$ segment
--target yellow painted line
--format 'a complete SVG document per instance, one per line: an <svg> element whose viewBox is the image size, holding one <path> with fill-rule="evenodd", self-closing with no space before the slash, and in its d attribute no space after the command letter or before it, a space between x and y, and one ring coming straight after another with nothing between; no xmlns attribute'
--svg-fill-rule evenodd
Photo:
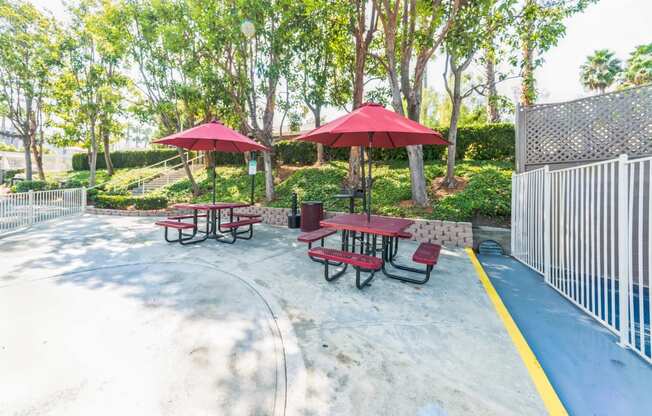
<svg viewBox="0 0 652 416"><path fill-rule="evenodd" d="M472 249L468 248L466 250L482 284L496 311L503 323L528 371L531 378L549 414L555 416L569 415L548 379L544 371L501 299L481 265Z"/></svg>

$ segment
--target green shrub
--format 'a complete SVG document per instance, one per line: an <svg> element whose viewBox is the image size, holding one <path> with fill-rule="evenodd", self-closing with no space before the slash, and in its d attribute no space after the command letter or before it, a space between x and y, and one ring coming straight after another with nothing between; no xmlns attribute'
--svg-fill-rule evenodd
<svg viewBox="0 0 652 416"><path fill-rule="evenodd" d="M59 188L58 183L38 180L33 180L31 181L25 180L16 183L12 188L12 192L27 192L31 190L34 191L40 191Z"/></svg>
<svg viewBox="0 0 652 416"><path fill-rule="evenodd" d="M13 170L4 170L3 173L3 179L5 183L6 183L10 182L12 178L13 178L18 174L22 173L25 171L22 169L15 169Z"/></svg>
<svg viewBox="0 0 652 416"><path fill-rule="evenodd" d="M132 205L133 205L133 198L129 196L117 195L111 195L99 193L94 198L95 203L95 207L99 208L114 209L125 209Z"/></svg>
<svg viewBox="0 0 652 416"><path fill-rule="evenodd" d="M139 210L151 210L162 209L167 208L168 202L167 198L161 195L151 196L145 196L133 198L135 208Z"/></svg>
<svg viewBox="0 0 652 416"><path fill-rule="evenodd" d="M0 142L0 151L9 152L18 152L19 150L18 148L8 144Z"/></svg>
<svg viewBox="0 0 652 416"><path fill-rule="evenodd" d="M435 205L435 214L438 219L457 221L472 221L477 215L495 218L505 218L510 216L511 210L511 171L488 166L482 168L470 177L467 187L461 192L444 198Z"/></svg>
<svg viewBox="0 0 652 416"><path fill-rule="evenodd" d="M178 151L173 148L168 149L160 149L117 151L111 152L111 160L115 169L142 167L149 166L173 157L178 156ZM224 153L218 152L216 161L218 165L231 165L244 163L244 156L240 153ZM87 154L83 153L78 153L73 156L72 162L73 170L78 171L85 171L89 170L89 166ZM103 153L98 153L96 169L106 169L106 165ZM171 160L172 164L180 164L181 160L178 158ZM191 157L196 156L191 152Z"/></svg>
<svg viewBox="0 0 652 416"><path fill-rule="evenodd" d="M339 166L332 166L317 168L306 168L297 171L276 187L276 200L271 203L270 206L279 207L291 207L292 193L297 193L299 204L303 201L310 201L315 200L324 202L324 207L328 209L337 209L344 210L348 203L342 200L335 200L331 197L336 194L340 193L345 176L347 171Z"/></svg>
<svg viewBox="0 0 652 416"><path fill-rule="evenodd" d="M163 209L167 207L168 201L166 197L161 195L153 195L137 196L139 197L128 195L114 195L103 193L97 193L93 198L96 208L113 209L126 209L132 206L139 210L146 210Z"/></svg>
<svg viewBox="0 0 652 416"><path fill-rule="evenodd" d="M513 161L515 153L515 134L513 125L506 123L498 123L494 124L487 124L462 126L458 128L456 155L456 159L507 161ZM287 164L309 165L316 162L316 147L314 143L297 141L281 141L274 144L275 159L278 163ZM404 161L408 159L406 148L388 149L372 149L371 156L374 161ZM429 161L442 160L446 155L447 146L423 146L423 152L424 160ZM349 159L349 148L332 148L325 146L325 159L332 161L344 161ZM448 127L433 128L442 133L443 137L448 137Z"/></svg>

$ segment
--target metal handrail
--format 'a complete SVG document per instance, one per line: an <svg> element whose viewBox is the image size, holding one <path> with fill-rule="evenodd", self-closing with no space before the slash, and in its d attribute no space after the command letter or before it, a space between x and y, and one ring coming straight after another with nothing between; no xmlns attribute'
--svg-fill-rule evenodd
<svg viewBox="0 0 652 416"><path fill-rule="evenodd" d="M179 170L177 169L185 164L182 162L164 171L153 174L144 178L140 178L134 181L127 183L124 187L128 189L132 185L135 183L139 183L137 187L143 187L146 181L162 176L169 173L169 172ZM201 154L192 159L191 159L186 162L190 165L195 163L192 163L199 159L203 159L203 154ZM143 190L144 192L144 187Z"/></svg>
<svg viewBox="0 0 652 416"><path fill-rule="evenodd" d="M166 173L176 169L185 164L181 162L161 172L156 173L143 178L139 178L126 184L122 187L128 189L132 184L151 179L155 177L160 176ZM140 169L149 169L161 164L164 163L164 167L167 167L167 162L175 158L179 157L179 154L173 157L142 168ZM100 186L108 185L115 181L115 178L110 180L99 184L97 184L92 187L87 188L88 190L96 188ZM200 154L194 158L187 161L190 164L198 159L203 158L203 154Z"/></svg>

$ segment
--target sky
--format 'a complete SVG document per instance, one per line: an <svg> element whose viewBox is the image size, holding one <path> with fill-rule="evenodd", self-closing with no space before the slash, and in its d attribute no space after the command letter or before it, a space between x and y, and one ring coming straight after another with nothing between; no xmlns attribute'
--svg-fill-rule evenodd
<svg viewBox="0 0 652 416"><path fill-rule="evenodd" d="M571 100L592 94L583 89L579 81L580 66L588 56L598 49L606 48L614 51L618 58L625 61L633 49L638 45L652 42L652 0L601 0L596 4L589 6L586 11L568 19L566 23L567 29L566 36L560 40L559 44L544 55L545 62L536 72L537 87L540 92L538 102L543 103ZM428 68L428 84L439 91L444 92L442 77L443 67L443 58L437 58ZM62 0L32 0L38 7L51 11L55 17L62 19L66 16ZM518 95L518 80L506 81L499 86L499 92L509 98L514 100Z"/></svg>

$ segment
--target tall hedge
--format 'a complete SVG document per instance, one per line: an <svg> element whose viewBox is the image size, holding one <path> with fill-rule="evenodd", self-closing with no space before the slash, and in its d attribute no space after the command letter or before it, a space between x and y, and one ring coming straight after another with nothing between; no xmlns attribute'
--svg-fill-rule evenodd
<svg viewBox="0 0 652 416"><path fill-rule="evenodd" d="M458 129L456 155L457 159L509 161L513 161L515 156L515 134L513 125L506 123L489 124L464 126ZM314 144L305 142L287 141L282 141L275 144L274 148L276 161L285 164L296 164L300 165L311 164L316 161L316 149ZM403 148L396 149L372 149L372 158L379 161L402 160L407 160L407 151ZM423 146L424 160L440 160L445 157L446 146ZM325 147L325 155L328 160L348 160L349 154L349 148L333 148ZM446 138L448 137L448 128L435 128Z"/></svg>
<svg viewBox="0 0 652 416"><path fill-rule="evenodd" d="M177 149L152 149L148 150L115 151L110 153L114 168L126 168L145 167L160 162L178 155ZM234 153L218 153L217 159L217 163L222 165L241 164L245 161L242 154ZM89 166L87 154L83 153L73 154L72 165L74 171L82 171L89 170ZM97 169L106 169L106 165L103 153L98 153L97 160ZM177 158L171 162L176 164L181 163L180 159Z"/></svg>
<svg viewBox="0 0 652 416"><path fill-rule="evenodd" d="M462 126L458 129L457 146L457 159L506 161L513 161L515 156L515 138L514 125L507 123ZM112 161L115 168L127 168L148 166L177 155L177 149L153 149L149 150L119 151L111 152ZM294 141L279 141L274 146L274 156L277 163L285 164L308 165L316 162L316 148L314 143ZM372 158L377 161L407 160L407 151L403 148L397 149L372 149ZM217 153L217 165L235 165L244 163L244 155L237 153ZM425 160L440 160L445 157L446 146L424 146L423 152ZM333 148L325 147L325 155L328 160L348 160L349 154L349 148ZM73 170L89 170L87 154L74 154L73 159ZM97 169L106 169L103 153L99 153L97 161ZM441 132L445 138L448 137L448 128L434 128Z"/></svg>

